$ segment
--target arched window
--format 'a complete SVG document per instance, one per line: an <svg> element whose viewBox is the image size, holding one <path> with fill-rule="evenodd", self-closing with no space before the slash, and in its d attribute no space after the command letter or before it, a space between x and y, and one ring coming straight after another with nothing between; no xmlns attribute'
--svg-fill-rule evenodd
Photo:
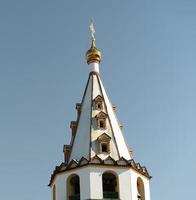
<svg viewBox="0 0 196 200"><path fill-rule="evenodd" d="M99 147L99 153L110 153L110 142L111 138L108 134L104 133L97 138L97 139Z"/></svg>
<svg viewBox="0 0 196 200"><path fill-rule="evenodd" d="M100 129L106 129L107 125L106 122L107 114L102 111L95 116L95 117L97 125L97 127L95 128Z"/></svg>
<svg viewBox="0 0 196 200"><path fill-rule="evenodd" d="M143 180L139 177L137 180L137 192L138 190L137 199L140 200L145 200L145 193Z"/></svg>
<svg viewBox="0 0 196 200"><path fill-rule="evenodd" d="M54 184L52 192L52 199L55 200L56 200L56 186Z"/></svg>
<svg viewBox="0 0 196 200"><path fill-rule="evenodd" d="M67 183L67 189L68 199L71 200L80 200L80 180L78 175L74 174L75 175L72 175L68 178Z"/></svg>
<svg viewBox="0 0 196 200"><path fill-rule="evenodd" d="M99 95L94 99L94 108L97 110L102 110L103 108L103 97Z"/></svg>
<svg viewBox="0 0 196 200"><path fill-rule="evenodd" d="M97 122L97 128L100 129L106 129L106 119L98 119Z"/></svg>
<svg viewBox="0 0 196 200"><path fill-rule="evenodd" d="M116 175L112 174L114 173L109 172L105 172L102 177L103 193L103 198L114 199L118 199L118 184Z"/></svg>
<svg viewBox="0 0 196 200"><path fill-rule="evenodd" d="M102 110L103 108L102 102L100 101L101 102L97 102L96 105L96 109L98 110Z"/></svg>

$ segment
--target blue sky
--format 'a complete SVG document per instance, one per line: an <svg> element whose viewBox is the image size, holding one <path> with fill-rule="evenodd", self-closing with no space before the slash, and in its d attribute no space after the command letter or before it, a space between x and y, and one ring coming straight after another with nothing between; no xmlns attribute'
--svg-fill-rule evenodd
<svg viewBox="0 0 196 200"><path fill-rule="evenodd" d="M69 143L70 135L69 122L76 119L75 104L81 101L89 70L85 60L85 53L90 45L89 21L92 16L95 22L97 45L102 51L101 76L111 101L117 106L118 120L124 124L124 132L127 142L134 150L134 156L135 160L146 166L153 177L151 184L151 199L167 200L174 199L182 200L187 199L193 199L195 195L196 144L196 94L195 90L196 84L196 0L156 0L94 1L90 0L78 1L59 0L55 1L1 0L0 5L0 175L1 179L0 186L1 199L32 200L39 199L46 200L50 199L50 191L47 186L52 169L63 161L63 144Z"/></svg>

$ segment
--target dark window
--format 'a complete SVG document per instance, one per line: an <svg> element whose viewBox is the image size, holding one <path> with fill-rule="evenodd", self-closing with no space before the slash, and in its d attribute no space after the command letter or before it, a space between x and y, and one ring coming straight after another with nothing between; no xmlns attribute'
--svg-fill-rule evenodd
<svg viewBox="0 0 196 200"><path fill-rule="evenodd" d="M96 109L98 110L102 110L103 108L102 102L97 102L96 105Z"/></svg>
<svg viewBox="0 0 196 200"><path fill-rule="evenodd" d="M102 177L103 191L103 197L106 198L114 199L118 199L117 183L117 181L116 176L110 173L104 173Z"/></svg>
<svg viewBox="0 0 196 200"><path fill-rule="evenodd" d="M69 179L68 184L68 194L69 200L80 200L80 183L79 176L77 175L75 175Z"/></svg>
<svg viewBox="0 0 196 200"><path fill-rule="evenodd" d="M104 143L102 143L101 146L101 150L102 152L106 152L107 154L108 150L108 144Z"/></svg>
<svg viewBox="0 0 196 200"><path fill-rule="evenodd" d="M99 102L97 105L98 110L99 109L101 109L101 104Z"/></svg>
<svg viewBox="0 0 196 200"><path fill-rule="evenodd" d="M79 194L80 192L79 179L79 177L77 176L73 176L75 177L71 178L70 182L72 186L74 194Z"/></svg>
<svg viewBox="0 0 196 200"><path fill-rule="evenodd" d="M101 121L100 119L100 128L104 128L104 121Z"/></svg>
<svg viewBox="0 0 196 200"><path fill-rule="evenodd" d="M106 127L106 120L104 119L98 119L98 128L103 129L107 128Z"/></svg>

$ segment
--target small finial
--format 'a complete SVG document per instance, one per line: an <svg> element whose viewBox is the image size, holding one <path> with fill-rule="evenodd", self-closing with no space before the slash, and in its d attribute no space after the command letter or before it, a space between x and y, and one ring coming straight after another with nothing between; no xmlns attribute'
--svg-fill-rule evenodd
<svg viewBox="0 0 196 200"><path fill-rule="evenodd" d="M91 17L90 27L91 37L92 43L92 47L95 47L95 30L93 22L93 20Z"/></svg>
<svg viewBox="0 0 196 200"><path fill-rule="evenodd" d="M91 19L90 25L91 41L91 45L90 49L86 52L86 59L88 64L93 63L100 63L101 57L101 53L99 49L97 47L96 49L95 42L95 30L92 18Z"/></svg>

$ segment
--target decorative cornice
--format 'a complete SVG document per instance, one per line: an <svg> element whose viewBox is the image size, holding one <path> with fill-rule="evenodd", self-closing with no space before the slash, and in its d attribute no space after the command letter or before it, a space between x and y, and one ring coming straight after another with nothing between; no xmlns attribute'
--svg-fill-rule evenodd
<svg viewBox="0 0 196 200"><path fill-rule="evenodd" d="M95 102L99 101L103 101L103 97L101 95L97 95L94 99Z"/></svg>
<svg viewBox="0 0 196 200"><path fill-rule="evenodd" d="M105 133L101 134L97 139L99 141L110 141L111 139L111 137Z"/></svg>
<svg viewBox="0 0 196 200"><path fill-rule="evenodd" d="M98 113L95 117L96 118L102 118L103 119L107 118L108 115L104 112L102 111Z"/></svg>
<svg viewBox="0 0 196 200"><path fill-rule="evenodd" d="M84 166L92 165L99 166L122 167L130 168L135 170L136 171L140 174L150 179L152 178L149 174L146 167L145 166L141 166L140 163L134 163L136 162L132 159L130 160L126 160L126 159L122 157L118 160L115 160L112 158L110 156L103 160L97 155L94 156L94 157L89 160L89 159L83 157L78 161L73 159L66 165L65 163L61 163L61 165L60 166L56 166L54 170L49 183L48 186L51 186L57 174L68 171L74 169L80 168Z"/></svg>

